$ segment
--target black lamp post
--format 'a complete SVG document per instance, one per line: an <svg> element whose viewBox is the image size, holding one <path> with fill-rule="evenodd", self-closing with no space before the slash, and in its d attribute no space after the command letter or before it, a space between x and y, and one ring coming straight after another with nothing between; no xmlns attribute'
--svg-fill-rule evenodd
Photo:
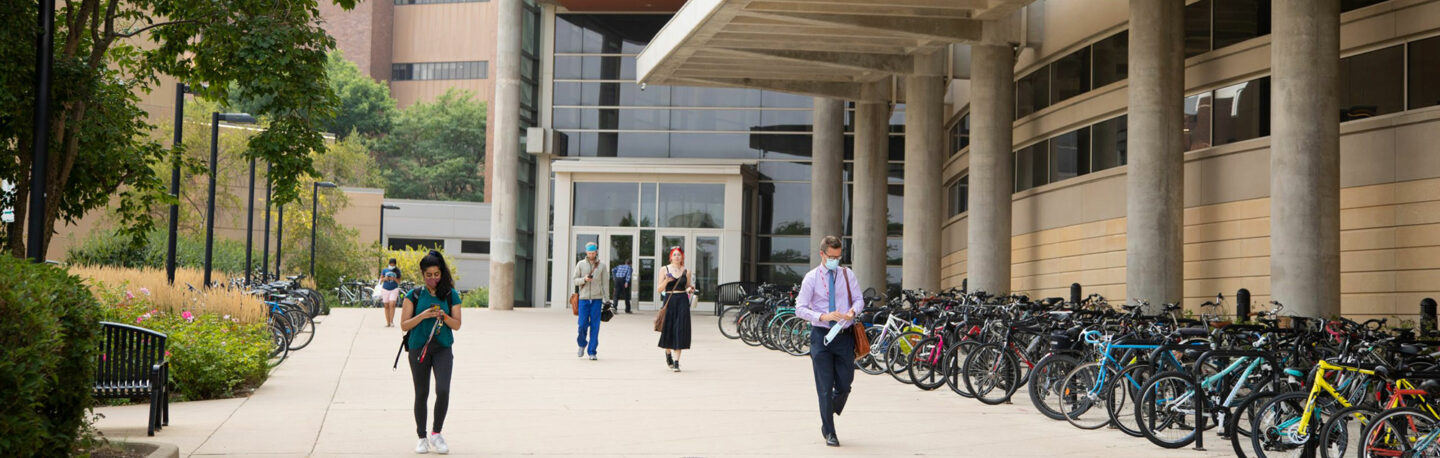
<svg viewBox="0 0 1440 458"><path fill-rule="evenodd" d="M252 124L256 122L255 118L248 114L242 113L223 113L213 112L212 117L211 150L206 227L206 240L204 262L204 284L207 289L211 285L212 271L214 227L215 213L215 203L217 182L219 122L223 121L242 124Z"/></svg>
<svg viewBox="0 0 1440 458"><path fill-rule="evenodd" d="M336 184L329 182L315 182L312 187L312 236L310 244L310 260L309 273L312 279L315 277L315 268L316 246L318 219L318 189L323 187L326 188L337 188Z"/></svg>
<svg viewBox="0 0 1440 458"><path fill-rule="evenodd" d="M270 171L271 167L267 163L267 168L266 175L267 183L265 199L266 202L265 213L262 258L262 269L261 282L267 281L269 269L269 260L271 216L271 196L273 183L270 179Z"/></svg>
<svg viewBox="0 0 1440 458"><path fill-rule="evenodd" d="M400 210L399 206L388 204L382 204L381 207L379 222L379 242L383 251L387 246L384 229L385 213L386 210Z"/></svg>
<svg viewBox="0 0 1440 458"><path fill-rule="evenodd" d="M173 141L172 145L175 151L172 157L171 179L170 194L176 201L170 205L167 241L167 252L166 261L167 283L174 285L176 266L176 250L178 227L181 168L181 157L180 148L183 142L183 123L185 94L189 92L189 87L183 83L176 83L176 91Z"/></svg>
<svg viewBox="0 0 1440 458"><path fill-rule="evenodd" d="M38 23L36 45L36 69L34 81L35 99L35 108L33 120L32 160L27 229L27 257L38 263L45 261L45 254L42 248L45 237L46 184L50 125L50 93L53 62L53 51L55 4L54 0L39 0L38 5Z"/></svg>
<svg viewBox="0 0 1440 458"><path fill-rule="evenodd" d="M249 184L247 204L246 242L245 263L245 283L247 286L251 284L252 268L253 234L254 210L256 158L252 155L249 162Z"/></svg>
<svg viewBox="0 0 1440 458"><path fill-rule="evenodd" d="M276 252L275 273L274 278L278 281L281 277L281 271L283 259L283 248L284 210L283 203L277 207L276 242Z"/></svg>

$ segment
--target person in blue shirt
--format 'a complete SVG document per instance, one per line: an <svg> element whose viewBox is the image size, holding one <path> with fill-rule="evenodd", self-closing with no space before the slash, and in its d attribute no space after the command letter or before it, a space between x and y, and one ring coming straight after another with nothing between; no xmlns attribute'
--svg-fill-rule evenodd
<svg viewBox="0 0 1440 458"><path fill-rule="evenodd" d="M419 439L414 452L423 454L432 451L442 454L449 453L449 448L441 433L448 406L453 360L452 346L454 341L453 332L461 328L461 297L454 287L453 278L442 256L436 251L431 251L419 263L425 286L406 293L401 318L401 329L407 331L406 347L414 385L414 413ZM432 372L435 380L435 399L433 427L427 437L425 426L427 401L429 396L430 379Z"/></svg>
<svg viewBox="0 0 1440 458"><path fill-rule="evenodd" d="M380 274L381 290L381 300L384 306L386 321L386 327L393 327L393 323L395 306L399 296L399 285L400 271L397 266L397 262L395 258L391 258L387 267L381 270Z"/></svg>
<svg viewBox="0 0 1440 458"><path fill-rule="evenodd" d="M628 259L626 259L618 266L614 268L612 273L614 294L613 299L617 305L621 301L625 301L625 313L631 314L631 283L633 275L633 270Z"/></svg>

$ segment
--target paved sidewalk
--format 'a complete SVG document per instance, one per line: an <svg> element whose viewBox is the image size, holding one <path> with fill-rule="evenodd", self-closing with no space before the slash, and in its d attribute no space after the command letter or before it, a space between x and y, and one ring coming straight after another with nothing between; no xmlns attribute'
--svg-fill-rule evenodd
<svg viewBox="0 0 1440 458"><path fill-rule="evenodd" d="M1018 395L1016 404L990 407L943 390L926 393L887 377L858 374L845 416L836 419L842 449L823 446L809 361L722 338L711 315L694 316L694 349L685 353L682 373L671 373L665 366L650 313L619 316L602 326L599 362L575 358L575 319L567 313L544 310L505 312L466 310L466 326L456 334L456 365L445 433L454 455L631 456L1032 456L1177 457L1230 456L1229 442L1208 434L1209 452L1162 449L1114 430L1084 431L1041 417ZM182 456L411 456L415 442L410 375L403 361L399 371L390 370L399 340L398 328L383 328L383 312L377 309L337 309L319 325L314 342L279 367L251 398L171 404L171 424L152 439L178 445ZM145 406L99 408L106 417L98 424L108 437L144 439Z"/></svg>

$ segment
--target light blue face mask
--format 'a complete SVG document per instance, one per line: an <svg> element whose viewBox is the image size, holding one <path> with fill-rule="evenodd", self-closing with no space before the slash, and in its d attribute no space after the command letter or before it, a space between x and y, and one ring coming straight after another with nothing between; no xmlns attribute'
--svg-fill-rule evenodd
<svg viewBox="0 0 1440 458"><path fill-rule="evenodd" d="M825 268L832 271L837 269L839 267L840 261L839 259L827 259L824 264Z"/></svg>

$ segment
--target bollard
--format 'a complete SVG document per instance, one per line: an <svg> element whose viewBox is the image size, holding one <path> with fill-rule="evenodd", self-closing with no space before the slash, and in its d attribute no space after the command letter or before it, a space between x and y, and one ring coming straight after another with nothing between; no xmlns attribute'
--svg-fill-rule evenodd
<svg viewBox="0 0 1440 458"><path fill-rule="evenodd" d="M1070 286L1070 302L1073 304L1079 304L1082 299L1082 286L1078 283L1072 283Z"/></svg>
<svg viewBox="0 0 1440 458"><path fill-rule="evenodd" d="M1251 308L1251 299L1249 290L1245 288L1240 288L1236 294L1236 322L1246 322L1250 321L1249 315Z"/></svg>
<svg viewBox="0 0 1440 458"><path fill-rule="evenodd" d="M1436 329L1437 319L1437 303L1435 299L1431 298L1426 298L1421 301L1420 308L1420 328L1416 334L1424 336Z"/></svg>
<svg viewBox="0 0 1440 458"><path fill-rule="evenodd" d="M962 278L961 292L964 293L968 293L968 277L963 279Z"/></svg>

